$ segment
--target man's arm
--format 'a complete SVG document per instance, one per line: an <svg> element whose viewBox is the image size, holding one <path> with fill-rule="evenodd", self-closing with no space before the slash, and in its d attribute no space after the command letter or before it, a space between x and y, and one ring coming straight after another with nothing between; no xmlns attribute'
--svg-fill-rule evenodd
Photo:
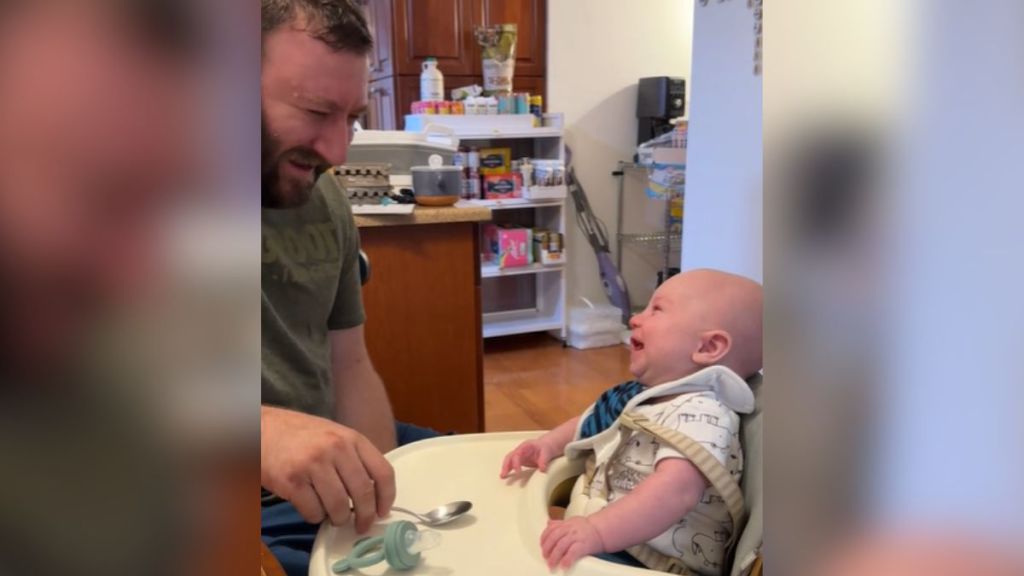
<svg viewBox="0 0 1024 576"><path fill-rule="evenodd" d="M332 382L335 390L336 417L339 422L362 433L383 453L394 448L396 444L394 419L384 385L373 366L365 344L364 329L362 325L351 328L330 332Z"/></svg>

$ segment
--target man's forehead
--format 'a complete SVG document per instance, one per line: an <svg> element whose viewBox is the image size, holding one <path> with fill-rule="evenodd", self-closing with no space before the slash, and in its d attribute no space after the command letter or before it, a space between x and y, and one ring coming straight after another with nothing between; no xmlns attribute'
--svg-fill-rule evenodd
<svg viewBox="0 0 1024 576"><path fill-rule="evenodd" d="M364 92L369 70L368 56L333 49L322 41L311 36L308 31L293 26L280 28L265 35L263 41L263 77L270 82L272 89L285 90L325 99L336 99L343 96L351 97L353 91L360 93Z"/></svg>

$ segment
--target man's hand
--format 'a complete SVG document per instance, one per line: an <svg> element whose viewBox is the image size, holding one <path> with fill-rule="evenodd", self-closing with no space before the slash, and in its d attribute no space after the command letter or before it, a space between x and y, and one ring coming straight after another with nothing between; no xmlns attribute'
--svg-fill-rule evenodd
<svg viewBox="0 0 1024 576"><path fill-rule="evenodd" d="M584 517L574 517L567 520L549 520L547 527L541 537L542 553L550 569L560 568L567 569L582 557L606 551L600 535L596 528Z"/></svg>
<svg viewBox="0 0 1024 576"><path fill-rule="evenodd" d="M327 519L337 526L348 522L354 507L356 531L362 533L368 530L375 518L387 515L394 501L396 493L393 469L371 442L358 432L329 420L284 409L262 406L261 411L261 479L263 487L292 503L306 521L315 524Z"/></svg>
<svg viewBox="0 0 1024 576"><path fill-rule="evenodd" d="M561 454L559 450L549 442L546 435L539 438L525 441L518 445L514 450L507 454L503 462L500 475L503 480L512 474L520 472L523 467L529 467L536 468L543 472L547 471L547 466L550 460Z"/></svg>

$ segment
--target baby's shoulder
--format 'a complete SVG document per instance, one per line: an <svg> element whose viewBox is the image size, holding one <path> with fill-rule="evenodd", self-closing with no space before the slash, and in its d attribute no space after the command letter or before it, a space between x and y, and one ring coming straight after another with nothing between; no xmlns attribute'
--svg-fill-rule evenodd
<svg viewBox="0 0 1024 576"><path fill-rule="evenodd" d="M740 419L739 415L723 403L713 391L705 391L682 394L665 404L665 409L661 416L662 423L675 428L695 424L701 424L732 428L738 427Z"/></svg>

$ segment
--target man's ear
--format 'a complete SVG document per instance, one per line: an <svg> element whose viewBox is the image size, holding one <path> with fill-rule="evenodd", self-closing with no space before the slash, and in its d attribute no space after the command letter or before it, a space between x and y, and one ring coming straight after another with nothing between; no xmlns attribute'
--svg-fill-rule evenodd
<svg viewBox="0 0 1024 576"><path fill-rule="evenodd" d="M731 349L732 340L730 335L725 330L712 330L702 334L699 348L692 354L692 361L699 366L709 366L720 362L728 353Z"/></svg>

